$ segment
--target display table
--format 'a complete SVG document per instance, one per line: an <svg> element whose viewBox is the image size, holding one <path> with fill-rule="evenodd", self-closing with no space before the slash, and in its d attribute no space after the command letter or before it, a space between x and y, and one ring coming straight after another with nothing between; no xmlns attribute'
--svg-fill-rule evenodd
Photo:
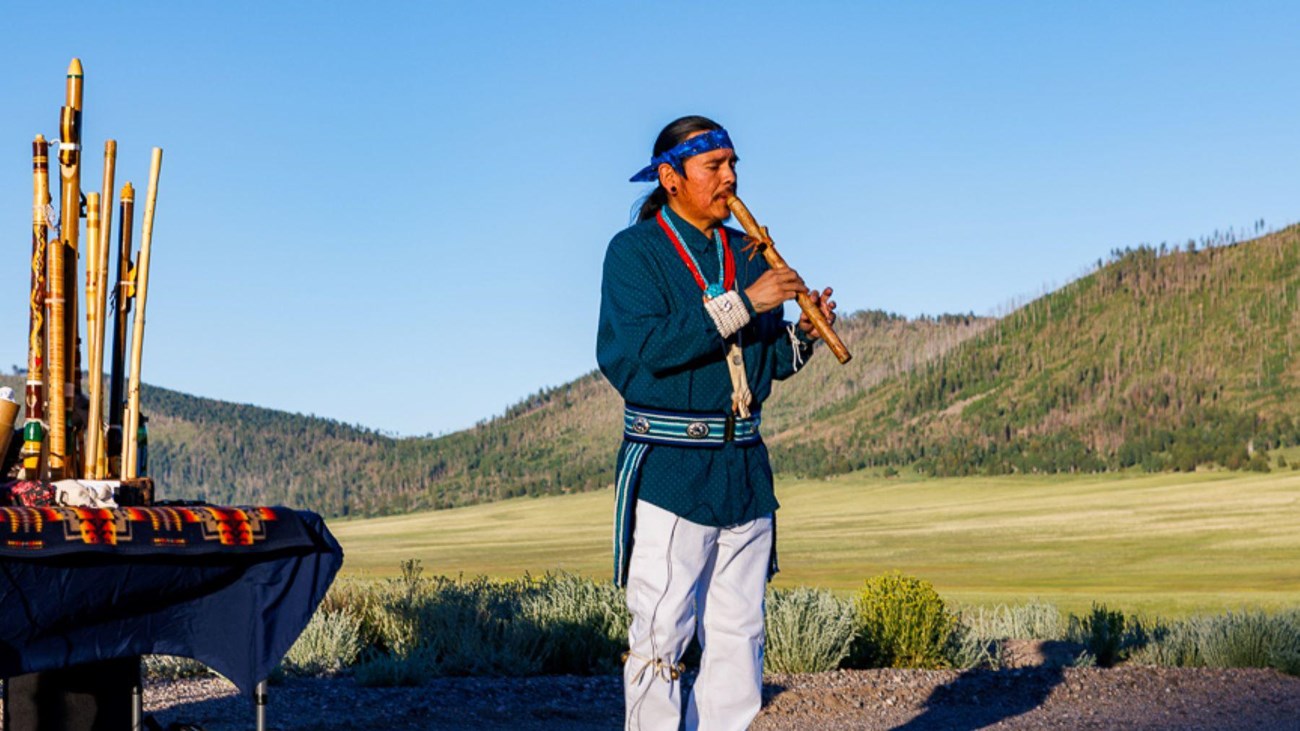
<svg viewBox="0 0 1300 731"><path fill-rule="evenodd" d="M251 698L258 682L267 678L307 624L343 562L342 549L317 514L280 507L233 508L191 505L103 509L52 507L0 507L0 676L6 677L112 659L160 653L196 659L224 676Z"/></svg>

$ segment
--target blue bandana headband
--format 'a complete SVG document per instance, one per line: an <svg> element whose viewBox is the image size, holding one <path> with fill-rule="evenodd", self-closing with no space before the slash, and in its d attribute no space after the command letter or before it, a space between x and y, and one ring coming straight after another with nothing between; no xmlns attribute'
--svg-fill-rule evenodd
<svg viewBox="0 0 1300 731"><path fill-rule="evenodd" d="M711 130L683 141L672 148L652 158L649 165L639 171L630 178L630 182L656 182L658 178L658 167L666 162L681 174L685 159L718 149L735 149L725 129L721 129Z"/></svg>

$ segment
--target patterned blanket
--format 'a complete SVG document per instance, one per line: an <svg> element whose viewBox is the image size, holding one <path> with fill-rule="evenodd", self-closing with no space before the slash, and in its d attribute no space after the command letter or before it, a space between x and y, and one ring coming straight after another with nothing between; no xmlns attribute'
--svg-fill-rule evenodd
<svg viewBox="0 0 1300 731"><path fill-rule="evenodd" d="M160 506L156 507L87 508L71 507L0 507L0 557L21 558L84 552L101 552L119 555L228 553L255 553L312 547L313 540L294 511L281 507Z"/></svg>
<svg viewBox="0 0 1300 731"><path fill-rule="evenodd" d="M201 505L168 505L143 508L0 507L0 677L67 667L81 663L151 654L165 654L196 658L235 683L246 695L270 673L304 628L342 564L342 549L317 514L280 507L221 507Z"/></svg>

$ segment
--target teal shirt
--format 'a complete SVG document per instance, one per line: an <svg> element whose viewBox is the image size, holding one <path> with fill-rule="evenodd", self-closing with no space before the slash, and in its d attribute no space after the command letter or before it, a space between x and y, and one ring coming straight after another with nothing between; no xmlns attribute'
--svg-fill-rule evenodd
<svg viewBox="0 0 1300 731"><path fill-rule="evenodd" d="M702 291L668 237L653 218L621 231L609 244L604 263L601 304L597 340L597 360L602 372L630 405L657 409L725 415L730 409L732 393L730 375L724 359L727 344L703 306ZM749 446L725 445L713 449L652 445L642 463L636 497L704 526L729 526L767 515L778 508L766 446L760 443ZM744 292L768 267L760 255L751 260L743 251L744 233L727 228L736 272L735 286L752 319L739 333L755 412L771 392L772 382L790 377L811 354L813 344L782 318L781 308L757 315ZM706 282L719 281L717 244L665 206L664 215L669 216L698 263Z"/></svg>

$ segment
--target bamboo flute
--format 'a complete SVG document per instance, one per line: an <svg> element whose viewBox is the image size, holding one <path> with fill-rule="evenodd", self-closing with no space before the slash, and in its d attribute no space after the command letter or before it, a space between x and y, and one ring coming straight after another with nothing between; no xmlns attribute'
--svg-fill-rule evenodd
<svg viewBox="0 0 1300 731"><path fill-rule="evenodd" d="M75 477L78 466L74 459L64 464L65 459L76 456L76 439L72 424L72 414L80 384L77 310L77 263L81 204L80 181L80 153L83 86L83 68L79 59L73 58L68 68L66 86L66 105L61 109L59 155L61 179L60 212L60 233L62 254L60 271L63 278L61 289L67 300L60 303L63 314L62 327L63 369L62 402L47 410L53 422L61 422L59 444L55 444L55 427L51 424L51 449L60 448L59 461L62 469L70 469L69 474L61 472L56 478Z"/></svg>
<svg viewBox="0 0 1300 731"><path fill-rule="evenodd" d="M67 351L64 341L66 323L64 301L66 247L58 240L48 247L48 276L49 290L45 299L48 334L48 358L49 362L48 397L45 413L49 423L48 471L50 480L64 479L65 460L67 455L67 415L64 409L67 365L66 361Z"/></svg>
<svg viewBox="0 0 1300 731"><path fill-rule="evenodd" d="M90 400L87 427L86 453L84 475L101 480L106 476L103 414L104 354L104 342L106 314L108 255L111 234L112 202L116 155L116 142L108 139L105 144L105 155L102 194L99 210L99 231L93 242L93 254L88 263L88 288L87 293L89 360L88 387Z"/></svg>
<svg viewBox="0 0 1300 731"><path fill-rule="evenodd" d="M93 380L94 356L94 333L97 321L97 313L96 309L98 274L96 267L98 256L101 223L100 214L100 193L87 193L86 199L87 224L86 229L87 252L86 287L86 305L88 350L87 355L88 367L87 376ZM93 455L95 447L97 432L94 419L99 415L92 401L89 410L90 417L85 425L83 450L79 456L82 461L80 476L91 477L93 473Z"/></svg>
<svg viewBox="0 0 1300 731"><path fill-rule="evenodd" d="M114 336L110 374L108 430L105 443L109 477L122 478L122 431L124 406L125 358L127 335L127 318L134 298L133 275L131 265L132 229L134 210L134 189L129 181L123 186L120 196L119 246Z"/></svg>
<svg viewBox="0 0 1300 731"><path fill-rule="evenodd" d="M142 228L140 253L136 269L136 286L137 308L133 322L132 349L126 416L123 479L138 478L138 433L140 425L140 388L141 360L146 308L152 234L162 156L162 148L153 148Z"/></svg>
<svg viewBox="0 0 1300 731"><path fill-rule="evenodd" d="M777 251L765 227L760 227L743 202L737 197L733 195L727 198L727 205L748 235L751 245L757 247L772 269L788 268L787 263ZM796 300L823 340L836 356L841 364L847 363L853 357L829 324L818 306L814 305L806 293L798 293Z"/></svg>
<svg viewBox="0 0 1300 731"><path fill-rule="evenodd" d="M44 439L43 421L45 405L44 400L45 298L48 233L48 221L47 212L50 201L48 167L48 143L42 135L37 135L33 143L33 213L30 308L29 352L25 394L26 408L22 453L23 477L28 480L41 480L41 455Z"/></svg>

